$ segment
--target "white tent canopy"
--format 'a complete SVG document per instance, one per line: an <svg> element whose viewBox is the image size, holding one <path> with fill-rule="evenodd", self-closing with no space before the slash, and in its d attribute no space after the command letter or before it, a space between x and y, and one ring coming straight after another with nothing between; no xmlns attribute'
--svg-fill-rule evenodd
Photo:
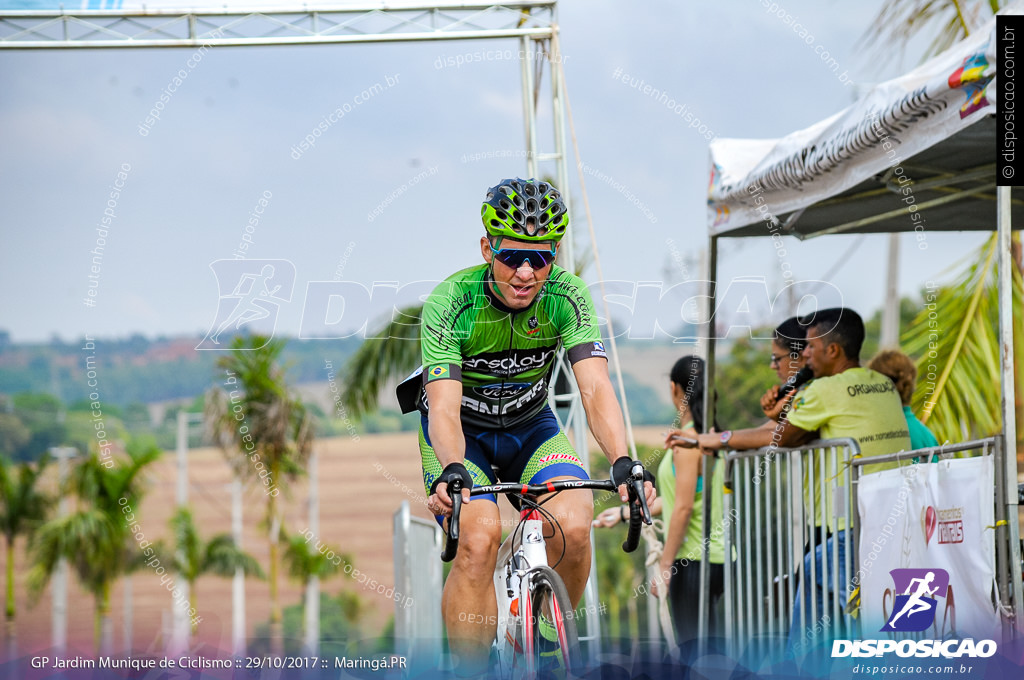
<svg viewBox="0 0 1024 680"><path fill-rule="evenodd" d="M997 187L997 52L995 18L982 29L907 74L876 86L852 106L818 123L777 140L722 139L711 142L708 214L710 276L712 283L707 296L708 380L704 413L713 415L715 336L713 332L718 238L791 235L801 239L832 233L919 232L921 239L927 231L997 231L1001 362L1000 384L1003 419L1001 439L1003 465L996 471L997 503L1005 507L1005 517L1018 519L1015 413L1010 233L1013 221L1024 225L1024 201L1014 197L1010 187ZM1013 607L1017 627L1024 621L1018 521L1010 521L1004 536L1009 559L1001 586L1003 599ZM1024 1L1018 1L999 14L1024 14Z"/></svg>
<svg viewBox="0 0 1024 680"><path fill-rule="evenodd" d="M849 233L948 230L991 230L995 223L995 124L996 28L994 19L982 30L905 75L878 85L852 106L808 128L774 140L719 139L712 142L708 217L711 236L793 235L802 238L823 233ZM1009 13L1024 13L1024 3L1016 3ZM1024 205L1015 206L1024 220Z"/></svg>

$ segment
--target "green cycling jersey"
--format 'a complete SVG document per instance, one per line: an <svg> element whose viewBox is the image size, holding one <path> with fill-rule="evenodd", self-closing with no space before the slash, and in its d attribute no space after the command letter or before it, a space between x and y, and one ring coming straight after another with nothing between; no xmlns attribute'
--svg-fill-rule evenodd
<svg viewBox="0 0 1024 680"><path fill-rule="evenodd" d="M530 306L518 311L509 310L491 291L489 265L481 264L456 273L437 286L424 305L421 325L422 385L435 380L454 379L463 382L461 417L464 423L484 428L508 428L527 421L545 406L554 360L560 347L565 346L570 364L591 356L607 358L600 334L591 296L583 280L553 264L549 278ZM423 414L428 414L425 391L421 388L417 404Z"/></svg>

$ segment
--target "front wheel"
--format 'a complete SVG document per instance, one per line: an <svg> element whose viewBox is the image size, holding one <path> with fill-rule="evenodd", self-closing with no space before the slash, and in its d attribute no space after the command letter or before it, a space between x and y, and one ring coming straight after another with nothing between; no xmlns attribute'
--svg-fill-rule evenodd
<svg viewBox="0 0 1024 680"><path fill-rule="evenodd" d="M546 566L532 568L526 575L527 606L521 607L522 639L526 676L532 678L557 677L567 677L580 673L582 669L577 630L573 608L563 581L554 570Z"/></svg>

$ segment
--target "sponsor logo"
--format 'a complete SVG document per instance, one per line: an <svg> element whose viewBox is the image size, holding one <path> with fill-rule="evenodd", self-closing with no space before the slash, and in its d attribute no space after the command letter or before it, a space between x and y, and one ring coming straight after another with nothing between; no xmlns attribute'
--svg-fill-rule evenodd
<svg viewBox="0 0 1024 680"><path fill-rule="evenodd" d="M531 349L495 352L486 352L464 359L463 364L464 370L499 376L511 376L548 365L553 360L557 347L551 346Z"/></svg>
<svg viewBox="0 0 1024 680"><path fill-rule="evenodd" d="M528 326L531 330L538 329L539 323L537 318L534 314L528 321Z"/></svg>
<svg viewBox="0 0 1024 680"><path fill-rule="evenodd" d="M605 348L602 341L596 341L592 344L594 344L594 350L598 352L605 352Z"/></svg>
<svg viewBox="0 0 1024 680"><path fill-rule="evenodd" d="M473 388L474 393L486 398L505 398L515 396L532 385L529 383L496 383L491 385L478 386Z"/></svg>
<svg viewBox="0 0 1024 680"><path fill-rule="evenodd" d="M566 462L582 466L582 464L578 457L573 454L561 453L551 453L540 458L538 462L541 466L555 462Z"/></svg>
<svg viewBox="0 0 1024 680"><path fill-rule="evenodd" d="M935 622L937 597L945 598L949 587L949 573L939 568L902 568L889 571L894 583L895 599L892 612L881 631L895 633L917 633L925 630ZM969 639L900 639L833 640L831 657L878 657L894 653L900 657L938 657L951 658L960 657L985 658L993 656L997 650L997 643L992 640L975 640Z"/></svg>
<svg viewBox="0 0 1024 680"><path fill-rule="evenodd" d="M986 76L985 72L989 66L984 50L964 58L961 64L948 78L948 86L953 89L961 88L965 96L965 102L960 106L959 114L961 119L989 105L986 95L987 88L993 77L992 73Z"/></svg>
<svg viewBox="0 0 1024 680"><path fill-rule="evenodd" d="M944 597L949 583L949 576L945 570L936 568L926 569L895 569L890 571L894 584L895 599L892 614L885 625L880 630L886 632L916 632L923 631L934 623L937 601L934 596Z"/></svg>
<svg viewBox="0 0 1024 680"><path fill-rule="evenodd" d="M928 506L923 510L922 521L922 526L928 546L933 535L938 534L938 544L962 543L964 539L963 520L963 507L952 507L938 510L932 506Z"/></svg>

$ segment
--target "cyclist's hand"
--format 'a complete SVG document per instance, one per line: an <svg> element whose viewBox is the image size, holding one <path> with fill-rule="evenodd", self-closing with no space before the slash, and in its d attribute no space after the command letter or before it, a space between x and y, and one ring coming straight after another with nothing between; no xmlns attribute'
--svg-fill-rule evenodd
<svg viewBox="0 0 1024 680"><path fill-rule="evenodd" d="M428 508L437 515L450 516L452 511L452 501L448 492L448 484L457 479L462 482L462 499L464 503L470 503L470 490L473 485L472 477L462 463L452 463L447 466L433 483L430 489L431 493L427 503Z"/></svg>
<svg viewBox="0 0 1024 680"><path fill-rule="evenodd" d="M613 527L621 521L622 513L621 505L616 507L607 509L600 513L592 522L592 527L601 527L608 528Z"/></svg>
<svg viewBox="0 0 1024 680"><path fill-rule="evenodd" d="M627 490L627 483L632 474L632 469L634 465L639 464L639 461L635 461L626 456L622 456L615 461L612 467L611 476L613 483L615 483L621 500L625 503L629 503L629 496ZM648 471L645 468L643 472L645 498L648 505L653 501L656 496L656 492L654 486L654 476Z"/></svg>

